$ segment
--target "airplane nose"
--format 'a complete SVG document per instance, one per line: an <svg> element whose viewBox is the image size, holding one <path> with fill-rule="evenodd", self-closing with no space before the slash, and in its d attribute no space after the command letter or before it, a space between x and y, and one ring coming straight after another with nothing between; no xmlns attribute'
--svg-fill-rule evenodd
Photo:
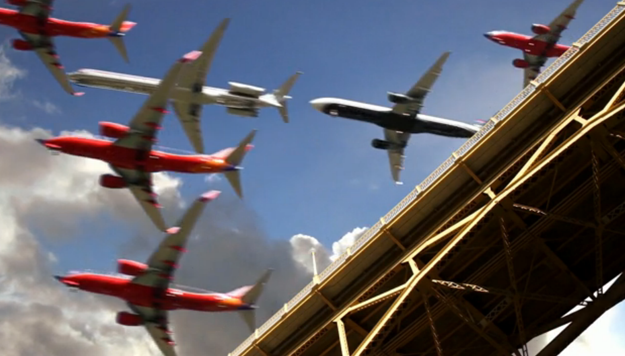
<svg viewBox="0 0 625 356"><path fill-rule="evenodd" d="M44 146L46 146L46 140L44 139L36 139L34 140ZM55 277L57 277L56 275Z"/></svg>
<svg viewBox="0 0 625 356"><path fill-rule="evenodd" d="M54 275L53 277L57 280L61 282L62 284L63 282L63 277L58 275Z"/></svg>
<svg viewBox="0 0 625 356"><path fill-rule="evenodd" d="M324 100L322 99L315 99L309 102L316 110L323 112L324 107L326 104Z"/></svg>
<svg viewBox="0 0 625 356"><path fill-rule="evenodd" d="M482 34L488 39L491 39L492 38L492 34L490 33L486 33Z"/></svg>

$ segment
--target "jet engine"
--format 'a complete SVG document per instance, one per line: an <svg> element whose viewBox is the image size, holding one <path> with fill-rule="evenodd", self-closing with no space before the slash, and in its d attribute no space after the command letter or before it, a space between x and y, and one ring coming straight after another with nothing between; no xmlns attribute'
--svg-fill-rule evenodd
<svg viewBox="0 0 625 356"><path fill-rule="evenodd" d="M116 189L125 188L127 187L127 183L121 177L109 174L105 174L100 176L100 179L99 184L103 187L111 189Z"/></svg>
<svg viewBox="0 0 625 356"><path fill-rule="evenodd" d="M131 260L120 259L117 261L118 265L118 273L131 276L137 276L143 272L147 269L147 265Z"/></svg>
<svg viewBox="0 0 625 356"><path fill-rule="evenodd" d="M12 42L12 47L16 50L24 51L28 51L33 50L33 46L28 42L20 39L14 39Z"/></svg>
<svg viewBox="0 0 625 356"><path fill-rule="evenodd" d="M401 146L397 144L388 141L377 139L373 139L371 143L372 147L377 148L375 149L389 150L394 149L401 148Z"/></svg>
<svg viewBox="0 0 625 356"><path fill-rule="evenodd" d="M550 27L545 25L539 24L533 24L531 28L532 32L538 35L540 35L545 34L550 32Z"/></svg>
<svg viewBox="0 0 625 356"><path fill-rule="evenodd" d="M99 122L100 134L107 137L116 139L124 136L128 131L129 127L120 124L109 122Z"/></svg>
<svg viewBox="0 0 625 356"><path fill-rule="evenodd" d="M144 323L142 319L139 315L131 313L125 312L118 312L116 318L116 322L119 324L127 326L138 326L143 324Z"/></svg>
<svg viewBox="0 0 625 356"><path fill-rule="evenodd" d="M19 6L24 6L27 0L6 0L6 3L12 5Z"/></svg>
<svg viewBox="0 0 625 356"><path fill-rule="evenodd" d="M250 109L232 108L228 107L227 109L227 113L230 114L239 116L244 117L258 117L258 113L256 110Z"/></svg>
<svg viewBox="0 0 625 356"><path fill-rule="evenodd" d="M402 104L414 101L414 98L412 98L406 95L398 93L390 92L388 92L387 95L389 101L395 104Z"/></svg>
<svg viewBox="0 0 625 356"><path fill-rule="evenodd" d="M530 63L525 60L521 59L514 59L512 63L513 65L514 66L518 68L528 68Z"/></svg>

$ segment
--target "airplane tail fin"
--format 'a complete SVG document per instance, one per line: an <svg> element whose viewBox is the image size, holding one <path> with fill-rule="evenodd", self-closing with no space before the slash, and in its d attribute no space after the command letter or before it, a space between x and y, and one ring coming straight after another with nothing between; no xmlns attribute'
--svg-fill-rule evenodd
<svg viewBox="0 0 625 356"><path fill-rule="evenodd" d="M223 150L214 155L215 156L224 158L226 162L234 168L231 170L224 172L224 175L239 197L242 198L242 189L240 179L240 171L243 167L239 167L245 156L246 152L250 150L253 146L251 144L252 140L253 140L257 130L252 130L240 143L236 148L232 149L232 148Z"/></svg>
<svg viewBox="0 0 625 356"><path fill-rule="evenodd" d="M271 94L264 95L264 100L274 107L278 108L280 114L284 122L287 123L289 122L289 118L287 100L292 98L288 95L299 76L303 73L299 71L290 77L277 89Z"/></svg>
<svg viewBox="0 0 625 356"><path fill-rule="evenodd" d="M131 29L137 24L130 21L125 21L129 12L131 7L130 4L127 4L122 11L112 23L110 26L110 30L111 32L108 38L112 43L125 61L128 63L129 61L125 44L123 40L123 36Z"/></svg>
<svg viewBox="0 0 625 356"><path fill-rule="evenodd" d="M263 291L265 285L268 281L273 271L272 269L268 269L257 281L254 285L242 287L228 293L227 294L233 297L239 298L244 304L243 308L239 310L239 314L248 326L252 333L256 327L255 310L257 307L256 303Z"/></svg>

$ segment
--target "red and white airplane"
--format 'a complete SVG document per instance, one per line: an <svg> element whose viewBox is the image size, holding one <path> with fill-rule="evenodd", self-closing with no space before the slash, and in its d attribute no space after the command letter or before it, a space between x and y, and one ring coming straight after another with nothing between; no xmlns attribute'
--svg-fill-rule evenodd
<svg viewBox="0 0 625 356"><path fill-rule="evenodd" d="M162 121L170 94L175 85L179 74L185 63L198 59L203 54L199 51L192 51L179 60L169 71L132 120L128 126L109 122L99 122L100 134L115 139L114 141L98 138L67 136L35 140L54 152L60 152L105 161L117 175L106 174L101 176L100 185L110 189L129 188L158 229L165 231L167 227L162 216L153 190L151 172L168 171L182 173L223 173L237 194L242 197L240 178L240 165L246 153L254 146L250 144L254 137L256 130L252 131L236 148L227 148L210 155L198 154L182 155L163 152L152 149Z"/></svg>
<svg viewBox="0 0 625 356"><path fill-rule="evenodd" d="M118 324L129 326L145 326L147 330L165 356L176 356L168 320L168 312L178 309L211 312L238 311L253 333L255 326L255 316L256 302L271 274L272 270L268 270L255 284L239 288L228 293L205 292L199 293L170 287L175 271L178 267L180 258L185 249L188 238L204 208L206 203L217 198L220 191L209 191L195 201L180 220L178 226L169 229L166 236L158 248L149 258L147 264L121 259L117 261L118 271L124 276L75 272L65 276L53 276L59 281L74 290L79 290L116 297L125 301L132 312L118 312L116 319Z"/></svg>
<svg viewBox="0 0 625 356"><path fill-rule="evenodd" d="M516 59L512 62L515 67L524 69L524 88L537 77L548 58L554 57L558 57L568 50L569 46L558 44L562 33L567 27L569 23L575 16L578 7L582 4L583 0L575 0L556 18L549 25L537 24L533 24L531 28L535 35L534 37L505 31L490 31L483 36L493 41L502 45L522 50L524 55L524 59Z"/></svg>
<svg viewBox="0 0 625 356"><path fill-rule="evenodd" d="M79 97L84 93L74 91L65 73L55 49L53 38L57 36L65 36L81 38L108 38L114 45L126 62L128 62L127 50L123 41L123 36L136 25L136 22L125 21L131 5L126 6L111 25L105 25L83 22L74 22L51 18L53 0L6 0L6 3L20 7L18 11L10 9L0 8L0 24L13 27L18 30L23 39L15 39L12 43L13 49L25 51L34 51L66 92Z"/></svg>

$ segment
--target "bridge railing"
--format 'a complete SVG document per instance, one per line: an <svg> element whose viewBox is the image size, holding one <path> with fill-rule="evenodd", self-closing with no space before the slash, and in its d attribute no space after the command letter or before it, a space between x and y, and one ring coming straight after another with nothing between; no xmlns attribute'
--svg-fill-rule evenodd
<svg viewBox="0 0 625 356"><path fill-rule="evenodd" d="M454 163L473 147L489 132L493 129L498 122L506 120L512 112L536 90L532 83L526 87L476 133L469 139L420 184L382 218L387 223L392 220L421 194L443 175ZM315 282L311 282L305 287L277 313L264 323L261 327L234 350L229 356L238 356L253 344L254 340L270 330L277 322L311 293ZM359 237L350 248L319 274L319 280L323 281L331 276L349 255L357 251L378 233L383 223L379 221ZM593 27L576 43L580 46L590 41L625 10L625 5L619 3ZM555 73L579 51L578 47L572 46L538 76L535 80L539 84L544 82Z"/></svg>

